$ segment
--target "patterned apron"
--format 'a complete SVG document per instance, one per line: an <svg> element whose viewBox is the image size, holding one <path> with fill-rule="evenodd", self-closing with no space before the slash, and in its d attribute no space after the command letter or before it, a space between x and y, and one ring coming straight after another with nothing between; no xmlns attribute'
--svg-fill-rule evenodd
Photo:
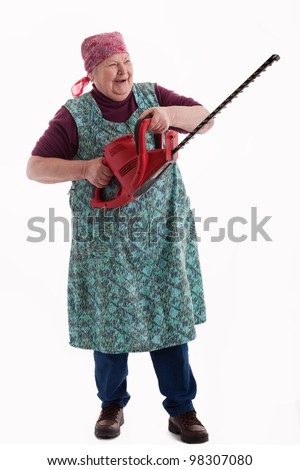
<svg viewBox="0 0 300 470"><path fill-rule="evenodd" d="M70 344L75 347L96 350L106 353L138 352L155 350L185 343L196 338L195 325L206 321L201 272L198 254L195 225L189 202L178 166L174 164L149 191L126 206L115 209L94 209L89 205L95 189L87 180L73 181L70 193L70 206L72 211L73 233L69 267L68 302ZM141 113L150 107L159 106L155 92L154 84L148 83L133 84L133 92L138 107L127 122L121 123L106 121L102 116L100 109L90 93L68 101L65 105L72 115L78 128L79 147L76 159L89 159L102 156L104 146L121 135L133 133L135 124ZM120 185L114 177L102 193L104 198L109 199L115 195ZM147 148L153 148L153 136L147 132Z"/></svg>

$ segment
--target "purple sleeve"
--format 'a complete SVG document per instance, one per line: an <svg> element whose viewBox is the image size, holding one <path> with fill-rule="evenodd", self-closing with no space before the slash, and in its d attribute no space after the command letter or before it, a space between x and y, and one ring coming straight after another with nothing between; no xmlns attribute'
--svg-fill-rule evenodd
<svg viewBox="0 0 300 470"><path fill-rule="evenodd" d="M67 159L71 159L76 155L78 148L78 138L77 127L73 118L68 110L63 106L56 114L54 118L49 122L49 126L48 128L41 137L32 151L32 155L47 157L57 157Z"/></svg>
<svg viewBox="0 0 300 470"><path fill-rule="evenodd" d="M160 106L197 106L202 105L199 103L192 98L188 98L184 96L176 94L176 93L156 84L155 85L155 89L158 100Z"/></svg>

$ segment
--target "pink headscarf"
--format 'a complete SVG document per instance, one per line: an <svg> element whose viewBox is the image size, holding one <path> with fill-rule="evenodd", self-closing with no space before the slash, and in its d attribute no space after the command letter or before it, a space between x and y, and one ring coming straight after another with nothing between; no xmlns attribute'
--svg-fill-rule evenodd
<svg viewBox="0 0 300 470"><path fill-rule="evenodd" d="M84 63L85 70L89 73L101 62L111 56L118 53L126 53L128 52L121 33L116 31L111 33L103 33L86 38L83 42L81 48L81 52ZM79 96L83 93L84 87L91 81L86 75L72 86L71 90L74 97Z"/></svg>

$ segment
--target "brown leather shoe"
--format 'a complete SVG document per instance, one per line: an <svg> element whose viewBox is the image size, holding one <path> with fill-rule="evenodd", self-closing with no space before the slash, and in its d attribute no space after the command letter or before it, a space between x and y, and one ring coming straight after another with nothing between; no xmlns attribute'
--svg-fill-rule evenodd
<svg viewBox="0 0 300 470"><path fill-rule="evenodd" d="M103 407L95 426L95 436L98 438L112 438L116 437L120 435L120 426L124 423L123 408L120 407L118 403L114 403L105 408Z"/></svg>
<svg viewBox="0 0 300 470"><path fill-rule="evenodd" d="M195 411L188 411L188 412L169 418L169 431L176 434L180 434L182 442L191 443L203 443L208 441L209 437L207 432L205 428L199 420L197 419Z"/></svg>

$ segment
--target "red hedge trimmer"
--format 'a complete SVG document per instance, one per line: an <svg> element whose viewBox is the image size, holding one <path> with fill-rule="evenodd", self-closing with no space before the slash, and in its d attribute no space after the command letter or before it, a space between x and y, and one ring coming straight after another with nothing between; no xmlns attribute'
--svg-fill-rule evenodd
<svg viewBox="0 0 300 470"><path fill-rule="evenodd" d="M274 54L265 62L225 100L211 113L190 133L185 138L179 145L178 142L178 132L170 130L166 131L164 140L162 134L155 134L155 149L151 150L147 150L146 145L146 133L152 118L141 119L137 121L134 134L125 135L113 141L104 148L104 162L111 170L119 182L121 187L115 198L111 200L105 200L101 199L101 190L96 187L94 198L90 201L93 208L116 208L122 206L131 202L146 192L157 180L162 175L166 169L176 161L178 157L178 151L184 147L201 129L235 98L269 66L280 59L279 55Z"/></svg>

